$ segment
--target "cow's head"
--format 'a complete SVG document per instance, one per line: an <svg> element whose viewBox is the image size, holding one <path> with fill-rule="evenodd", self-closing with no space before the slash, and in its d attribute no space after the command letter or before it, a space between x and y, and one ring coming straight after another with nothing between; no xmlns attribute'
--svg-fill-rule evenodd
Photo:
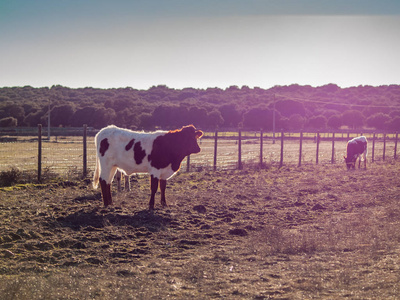
<svg viewBox="0 0 400 300"><path fill-rule="evenodd" d="M201 150L197 142L197 140L203 136L203 132L200 130L196 130L196 128L192 125L187 125L189 126L184 126L180 131L183 140L183 144L185 155L196 154L194 153L199 153Z"/></svg>
<svg viewBox="0 0 400 300"><path fill-rule="evenodd" d="M355 167L355 162L354 158L350 157L348 157L344 156L345 162L348 170L352 168L353 170Z"/></svg>

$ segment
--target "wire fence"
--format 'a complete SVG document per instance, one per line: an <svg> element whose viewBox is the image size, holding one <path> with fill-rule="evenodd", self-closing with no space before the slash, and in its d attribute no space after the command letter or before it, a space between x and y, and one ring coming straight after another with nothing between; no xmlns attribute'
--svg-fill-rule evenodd
<svg viewBox="0 0 400 300"><path fill-rule="evenodd" d="M275 134L269 132L239 131L206 132L200 142L201 152L191 156L182 162L181 170L188 172L207 170L229 170L246 168L263 167L267 165L292 165L344 163L343 157L346 153L346 144L348 140L363 133L350 132L332 133L305 132L289 133L280 132ZM51 128L51 136L47 133L48 129L32 128L8 130L0 130L0 172L15 168L21 171L37 172L39 182L42 171L66 179L79 173L82 177L91 176L95 166L96 149L94 143L94 137L98 130L84 127L82 128ZM369 141L368 146L368 161L397 160L398 133L364 133Z"/></svg>

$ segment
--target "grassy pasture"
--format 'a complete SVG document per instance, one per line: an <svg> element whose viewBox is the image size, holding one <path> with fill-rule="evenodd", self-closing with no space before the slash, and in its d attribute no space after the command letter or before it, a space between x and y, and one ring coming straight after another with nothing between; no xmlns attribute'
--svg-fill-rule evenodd
<svg viewBox="0 0 400 300"><path fill-rule="evenodd" d="M289 165L279 169L272 164L263 169L182 172L169 181L167 189L168 208L161 208L157 194L155 213L148 212L149 188L149 177L132 176L133 191L114 194L114 206L103 209L99 191L91 189L90 180L74 181L60 181L39 185L24 185L0 189L0 299L397 299L400 292L400 182L398 161L385 162L379 161L362 170L346 171L344 164L306 164L300 167Z"/></svg>

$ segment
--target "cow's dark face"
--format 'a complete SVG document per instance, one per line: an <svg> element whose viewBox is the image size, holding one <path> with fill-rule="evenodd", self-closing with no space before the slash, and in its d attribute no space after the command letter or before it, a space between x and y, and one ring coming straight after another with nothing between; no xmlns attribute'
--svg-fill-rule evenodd
<svg viewBox="0 0 400 300"><path fill-rule="evenodd" d="M198 144L197 140L202 137L203 133L201 130L196 130L194 126L192 125L188 125L190 126L183 127L181 131L184 136L185 141L184 144L186 155L195 154L195 153L199 153L201 150Z"/></svg>
<svg viewBox="0 0 400 300"><path fill-rule="evenodd" d="M349 157L344 157L346 165L348 170L353 168L354 170L355 166L355 160L353 158Z"/></svg>

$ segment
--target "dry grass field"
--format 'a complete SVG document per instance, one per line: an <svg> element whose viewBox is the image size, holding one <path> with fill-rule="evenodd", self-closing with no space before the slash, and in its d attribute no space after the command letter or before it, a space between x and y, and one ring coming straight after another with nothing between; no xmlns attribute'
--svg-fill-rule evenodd
<svg viewBox="0 0 400 300"><path fill-rule="evenodd" d="M258 169L182 172L170 180L167 189L168 208L161 208L157 195L155 212L147 211L149 196L149 180L147 176L131 177L133 191L114 194L115 205L103 209L99 190L92 189L90 180L56 180L41 184L24 184L0 189L0 299L398 299L400 292L400 167L397 161L369 163L368 169L346 171L344 163L295 166L289 165L279 169L271 163L264 169Z"/></svg>
<svg viewBox="0 0 400 300"><path fill-rule="evenodd" d="M68 180L83 169L83 138L79 136L59 137L42 141L42 170L50 172ZM23 171L36 171L38 167L38 144L36 139L31 137L17 137L15 142L9 143L0 143L0 172L8 170L13 167ZM238 168L238 140L226 138L238 137L236 132L229 133L219 133L217 156L217 170L232 170ZM207 133L207 137L200 140L201 153L191 156L190 166L192 171L203 170L213 170L214 162L214 143L213 133ZM253 167L260 163L260 146L259 133L246 133L242 141L242 164ZM270 134L268 139L264 139L263 146L263 164L279 164L281 152L281 142L279 136L273 144ZM299 145L298 134L291 134L291 138L284 140L283 165L297 165L299 161ZM301 164L316 164L316 144L312 138L312 134L304 134L308 139L303 139ZM330 164L332 157L332 148L331 135L324 134L325 140L321 140L319 147L318 164ZM334 146L334 161L341 164L346 151L346 137L337 134ZM94 170L95 162L95 149L93 136L87 138L87 166L89 172ZM383 159L383 137L377 135L374 152L374 158L379 161ZM389 138L385 146L385 155L388 160L393 159L395 143L393 135L388 135ZM368 146L370 158L372 154L372 137L368 135L370 141ZM182 169L186 171L186 160L183 161Z"/></svg>

